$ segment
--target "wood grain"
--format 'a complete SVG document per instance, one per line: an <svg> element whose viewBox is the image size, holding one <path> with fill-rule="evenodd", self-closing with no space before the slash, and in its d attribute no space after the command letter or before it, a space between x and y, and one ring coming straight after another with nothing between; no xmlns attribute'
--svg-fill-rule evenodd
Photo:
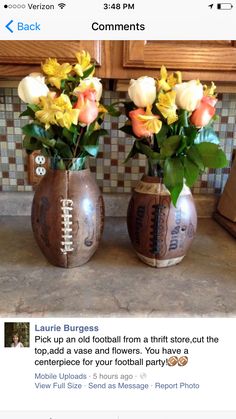
<svg viewBox="0 0 236 419"><path fill-rule="evenodd" d="M188 80L198 78L202 81L210 81L221 82L227 92L231 92L232 86L236 86L236 52L235 41L0 41L0 78L9 80L20 78L34 71L39 71L41 63L49 56L57 58L61 61L73 62L75 52L81 49L88 50L97 66L96 76L101 78L127 80L145 75L158 77L160 67L163 63L169 70L181 70L183 74L183 79Z"/></svg>
<svg viewBox="0 0 236 419"><path fill-rule="evenodd" d="M7 63L22 64L41 64L41 62L49 57L71 62L75 60L75 52L85 49L85 50L89 51L91 56L97 65L101 65L101 41L0 41L0 63L9 64Z"/></svg>
<svg viewBox="0 0 236 419"><path fill-rule="evenodd" d="M164 64L169 70L182 70L183 80L199 79L208 82L213 80L222 83L222 91L231 92L232 85L236 85L236 50L234 41L167 41L106 41L102 49L103 61L106 65L106 69L101 68L100 77L112 77L113 79L128 80L131 78L137 78L145 74L149 76L158 77L160 68ZM128 54L130 54L130 61L133 55L133 62L129 61ZM182 52L185 58L180 58ZM221 64L217 63L219 59ZM160 50L157 46L161 46ZM209 57L210 65L208 62Z"/></svg>
<svg viewBox="0 0 236 419"><path fill-rule="evenodd" d="M236 49L233 41L194 41L168 41L128 41L124 43L124 67L154 68L158 68L164 63L169 69L190 70L221 70L236 71Z"/></svg>

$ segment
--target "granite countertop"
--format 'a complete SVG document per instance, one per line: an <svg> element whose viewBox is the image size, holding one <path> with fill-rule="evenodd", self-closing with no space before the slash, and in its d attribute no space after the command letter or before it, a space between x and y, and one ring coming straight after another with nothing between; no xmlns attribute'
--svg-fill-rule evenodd
<svg viewBox="0 0 236 419"><path fill-rule="evenodd" d="M0 221L0 316L62 316L189 316L236 316L236 241L212 219L200 219L196 238L188 254L180 265L173 267L158 269L149 267L137 259L129 241L124 218L106 218L103 240L98 251L86 265L68 270L49 265L35 243L32 233L29 217L1 216Z"/></svg>

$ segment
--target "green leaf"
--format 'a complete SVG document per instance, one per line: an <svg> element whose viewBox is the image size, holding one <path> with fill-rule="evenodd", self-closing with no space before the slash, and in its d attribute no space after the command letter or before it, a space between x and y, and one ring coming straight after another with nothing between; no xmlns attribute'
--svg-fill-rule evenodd
<svg viewBox="0 0 236 419"><path fill-rule="evenodd" d="M68 76L67 79L67 80L72 82L76 82L76 78L72 76Z"/></svg>
<svg viewBox="0 0 236 419"><path fill-rule="evenodd" d="M79 141L79 145L80 144L84 145L89 144L89 138L92 133L93 133L95 126L95 122L94 122L90 124L85 128L84 127L80 127L80 131L78 133L78 139L77 137L76 142Z"/></svg>
<svg viewBox="0 0 236 419"><path fill-rule="evenodd" d="M66 141L67 140L69 144L73 144L73 133L68 130L67 128L63 128L62 134L65 139L66 137Z"/></svg>
<svg viewBox="0 0 236 419"><path fill-rule="evenodd" d="M130 102L124 102L125 113L128 118L129 118L129 112L133 110L137 109L135 105L132 101L128 101Z"/></svg>
<svg viewBox="0 0 236 419"><path fill-rule="evenodd" d="M141 140L137 141L136 142L136 147L139 153L146 155L149 159L156 161L160 160L161 158L161 157L160 153L154 152L149 145L144 144Z"/></svg>
<svg viewBox="0 0 236 419"><path fill-rule="evenodd" d="M218 120L219 120L219 115L215 114L215 116L214 114L211 120L212 123L213 121L213 123Z"/></svg>
<svg viewBox="0 0 236 419"><path fill-rule="evenodd" d="M202 128L199 132L194 142L196 143L194 144L199 144L203 142L213 143L218 145L220 142L219 138L218 137L212 127L208 127L206 128Z"/></svg>
<svg viewBox="0 0 236 419"><path fill-rule="evenodd" d="M116 106L111 105L107 106L106 104L106 109L107 109L109 114L114 117L119 117L121 114L121 112L114 107Z"/></svg>
<svg viewBox="0 0 236 419"><path fill-rule="evenodd" d="M86 128L85 134L84 132L82 139L83 137L83 140L88 139L90 136L94 131L95 126L96 122L94 121L93 123L89 124Z"/></svg>
<svg viewBox="0 0 236 419"><path fill-rule="evenodd" d="M82 79L86 79L85 78L89 77L90 74L94 71L95 67L93 64L92 66L87 69L87 70L83 72L83 76Z"/></svg>
<svg viewBox="0 0 236 419"><path fill-rule="evenodd" d="M51 162L52 168L62 170L66 170L66 162L62 160L64 159L62 157L54 156L51 160Z"/></svg>
<svg viewBox="0 0 236 419"><path fill-rule="evenodd" d="M224 152L220 149L218 145L213 143L208 142L204 142L196 145L198 151L201 156L204 166L210 168L222 168L226 166L227 166L227 159Z"/></svg>
<svg viewBox="0 0 236 419"><path fill-rule="evenodd" d="M99 151L99 144L97 143L98 144L90 145L92 144L81 146L81 149L86 151L87 154L93 157L96 157Z"/></svg>
<svg viewBox="0 0 236 419"><path fill-rule="evenodd" d="M20 114L19 117L27 116L34 117L34 113L29 109L28 108Z"/></svg>
<svg viewBox="0 0 236 419"><path fill-rule="evenodd" d="M30 137L33 137L37 139L48 138L48 134L44 128L37 124L33 123L29 124L28 124L23 127L22 130L24 134Z"/></svg>
<svg viewBox="0 0 236 419"><path fill-rule="evenodd" d="M69 145L59 138L56 142L55 145L55 149L58 150L59 154L61 158L73 158L73 154L71 150Z"/></svg>
<svg viewBox="0 0 236 419"><path fill-rule="evenodd" d="M118 129L128 135L133 137L140 141L140 137L138 137L134 134L131 123L129 122L128 122L122 127Z"/></svg>
<svg viewBox="0 0 236 419"><path fill-rule="evenodd" d="M125 160L124 163L127 163L129 159L134 157L135 155L139 153L139 151L136 146L136 141L135 141L132 147Z"/></svg>
<svg viewBox="0 0 236 419"><path fill-rule="evenodd" d="M176 136L171 136L165 139L166 140L162 143L161 150L161 156L164 157L164 158L173 156L177 151L180 145L181 140L181 136L175 135Z"/></svg>
<svg viewBox="0 0 236 419"><path fill-rule="evenodd" d="M98 136L96 137L104 136L108 135L108 131L106 129L102 129L102 128L93 132L92 136Z"/></svg>
<svg viewBox="0 0 236 419"><path fill-rule="evenodd" d="M41 108L36 104L28 104L28 108L32 110L34 113L40 110Z"/></svg>
<svg viewBox="0 0 236 419"><path fill-rule="evenodd" d="M66 80L64 79L65 80L61 80L61 90L64 90L66 86Z"/></svg>
<svg viewBox="0 0 236 419"><path fill-rule="evenodd" d="M189 159L199 168L199 170L203 171L204 170L204 166L203 161L201 155L198 150L197 146L196 145L192 145L187 151L186 154Z"/></svg>
<svg viewBox="0 0 236 419"><path fill-rule="evenodd" d="M199 167L194 163L193 163L191 159L190 159L186 156L183 161L184 163L184 176L186 180L186 183L188 187L192 187L197 180L199 175L200 171Z"/></svg>
<svg viewBox="0 0 236 419"><path fill-rule="evenodd" d="M36 150L41 150L42 148L42 143L38 140L34 138L31 138L27 136L25 136L23 140L23 147L28 151L32 152Z"/></svg>
<svg viewBox="0 0 236 419"><path fill-rule="evenodd" d="M36 111L40 110L39 106L38 106L35 104L28 104L27 107L27 109L19 115L20 117L25 116L29 116L33 118L34 118L35 114Z"/></svg>
<svg viewBox="0 0 236 419"><path fill-rule="evenodd" d="M76 126L74 126L72 125L69 130L67 128L63 128L62 133L63 137L66 138L66 139L70 146L71 145L75 144L78 136L78 132Z"/></svg>
<svg viewBox="0 0 236 419"><path fill-rule="evenodd" d="M25 143L32 147L34 147L35 141L33 141L33 140L37 140L37 144L40 144L40 147L36 149L42 149L43 146L47 148L47 147L52 148L54 147L56 142L55 139L50 139L49 136L48 132L42 127L41 126L34 123L33 123L25 125L22 129L23 133L27 136L25 137L32 140L30 141L30 142L26 140ZM24 144L23 142L23 146L27 148Z"/></svg>
<svg viewBox="0 0 236 419"><path fill-rule="evenodd" d="M179 115L178 124L182 126L183 127L188 127L189 125L188 116L189 118L189 112L185 110L183 110L183 109L179 111Z"/></svg>
<svg viewBox="0 0 236 419"><path fill-rule="evenodd" d="M79 144L81 148L87 152L90 156L95 157L97 156L99 149L99 137L102 136L107 135L107 131L104 129L100 129L95 131L88 137L82 137Z"/></svg>
<svg viewBox="0 0 236 419"><path fill-rule="evenodd" d="M47 138L53 138L59 136L59 132L60 133L62 132L62 128L58 126L54 125L52 125L45 131L46 133Z"/></svg>
<svg viewBox="0 0 236 419"><path fill-rule="evenodd" d="M186 153L186 151L188 139L186 136L181 136L180 147L178 149L176 154L179 156L183 153Z"/></svg>
<svg viewBox="0 0 236 419"><path fill-rule="evenodd" d="M42 156L43 155L46 157L51 157L52 154L50 149L43 147L41 149Z"/></svg>
<svg viewBox="0 0 236 419"><path fill-rule="evenodd" d="M171 195L172 203L173 201L174 206L176 206L177 201L180 194L182 190L183 186L184 172L184 168L181 160L177 157L174 158L169 158L165 160L164 169L164 183Z"/></svg>
<svg viewBox="0 0 236 419"><path fill-rule="evenodd" d="M54 139L52 139L42 138L41 141L44 146L50 148L54 148L55 144L56 144L56 140Z"/></svg>
<svg viewBox="0 0 236 419"><path fill-rule="evenodd" d="M124 133L129 135L131 136L135 136L133 132L131 124L127 124L122 127L118 129L123 132L124 132Z"/></svg>
<svg viewBox="0 0 236 419"><path fill-rule="evenodd" d="M188 126L190 127L185 127L183 131L184 134L187 138L187 145L190 146L194 143L194 141L198 135L199 129L193 126Z"/></svg>
<svg viewBox="0 0 236 419"><path fill-rule="evenodd" d="M92 131L88 136L88 132L87 131L85 136L84 134L80 141L80 145L92 145L96 144L96 143L100 136L104 136L108 134L107 130L103 129L99 129L99 130Z"/></svg>
<svg viewBox="0 0 236 419"><path fill-rule="evenodd" d="M161 129L158 134L154 134L159 147L161 147L164 141L166 140L169 129L169 127L168 126L163 124Z"/></svg>

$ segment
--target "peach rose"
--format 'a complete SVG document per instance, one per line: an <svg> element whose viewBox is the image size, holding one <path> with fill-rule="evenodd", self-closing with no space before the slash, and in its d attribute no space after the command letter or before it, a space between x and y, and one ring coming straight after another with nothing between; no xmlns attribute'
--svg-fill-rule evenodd
<svg viewBox="0 0 236 419"><path fill-rule="evenodd" d="M78 121L83 124L88 125L92 123L97 117L99 112L96 100L96 91L93 89L87 89L87 90L78 94L78 99L74 106L75 109L79 109L79 114Z"/></svg>
<svg viewBox="0 0 236 419"><path fill-rule="evenodd" d="M218 100L213 97L208 96L204 96L201 101L199 106L192 114L190 120L192 124L199 128L206 126L210 121L215 114L216 110L215 111L215 106Z"/></svg>
<svg viewBox="0 0 236 419"><path fill-rule="evenodd" d="M149 137L155 133L157 133L161 130L162 123L159 118L159 116L152 114L151 110L150 109L145 112L143 108L139 108L137 109L129 112L129 116L131 120L133 132L139 138L145 137Z"/></svg>

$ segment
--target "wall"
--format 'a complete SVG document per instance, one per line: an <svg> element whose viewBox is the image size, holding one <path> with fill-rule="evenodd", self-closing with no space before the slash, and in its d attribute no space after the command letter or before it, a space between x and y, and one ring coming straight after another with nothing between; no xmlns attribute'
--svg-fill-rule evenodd
<svg viewBox="0 0 236 419"><path fill-rule="evenodd" d="M22 142L21 127L27 122L27 118L19 119L19 113L25 109L25 105L21 104L15 88L0 88L0 191L31 191L33 187L28 184L27 175L27 157L24 150L22 150ZM121 193L129 193L146 169L146 161L144 156L134 159L126 165L123 164L125 157L129 151L132 143L132 138L125 138L125 134L118 130L118 126L122 126L125 119L124 115L121 117L118 124L118 119L107 116L104 127L109 131L109 135L100 141L101 145L99 155L96 161L91 159L90 165L91 169L96 175L98 183L104 192ZM224 94L218 96L219 100L217 104L218 113L220 117L215 127L222 141L222 145L227 155L228 160L230 161L233 147L236 147L236 94ZM201 178L195 185L193 189L193 193L219 193L223 188L230 170L226 168L221 170L212 170L203 174ZM103 95L105 104L125 98L125 94L111 91L105 90Z"/></svg>

